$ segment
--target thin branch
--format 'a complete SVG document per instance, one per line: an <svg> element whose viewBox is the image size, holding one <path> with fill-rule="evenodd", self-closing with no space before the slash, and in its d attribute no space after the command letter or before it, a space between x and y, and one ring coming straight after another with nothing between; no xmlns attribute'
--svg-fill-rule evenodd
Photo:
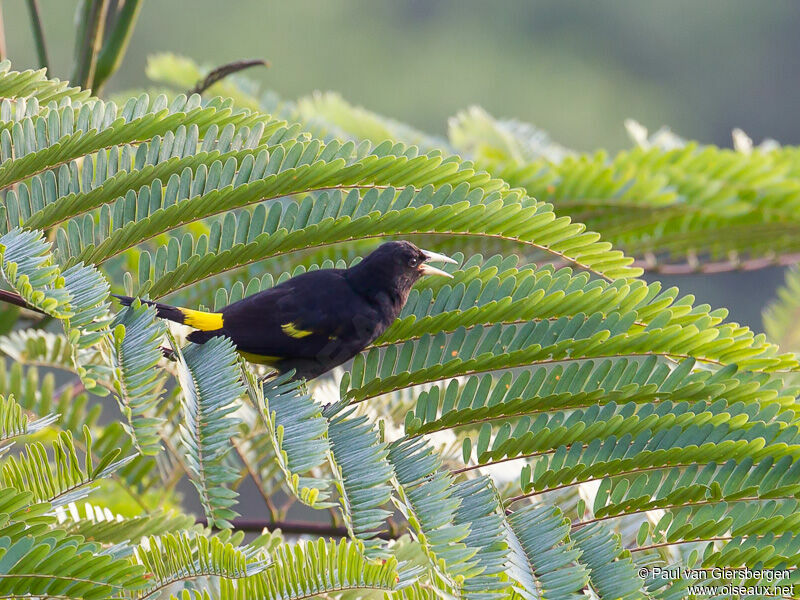
<svg viewBox="0 0 800 600"><path fill-rule="evenodd" d="M618 477L643 472L705 465L708 463L696 462L683 464L679 463L638 468L611 474L606 474L583 480L578 480L552 487L526 493L506 499L505 503L507 507L514 503L524 499L533 497L547 493L564 489L578 485L591 482L599 481L606 477ZM530 455L521 456L516 458L526 458L532 456L547 454L555 451L549 450ZM479 467L497 463L486 463L483 465L477 465ZM504 459L496 462L502 462L515 459ZM462 469L454 472L462 472L467 469ZM584 444L584 448L588 446Z"/></svg>
<svg viewBox="0 0 800 600"><path fill-rule="evenodd" d="M675 545L697 543L703 543L721 541L729 541L734 538L731 536L725 536L721 537L717 537L693 539L679 540L632 548L627 549L632 553L635 552L641 552ZM747 536L752 537L760 538L764 536Z"/></svg>
<svg viewBox="0 0 800 600"><path fill-rule="evenodd" d="M232 74L255 66L259 66L270 67L270 62L260 59L250 59L231 62L221 66L213 70L191 90L187 91L187 96L194 94L201 94L215 83Z"/></svg>
<svg viewBox="0 0 800 600"><path fill-rule="evenodd" d="M142 5L141 0L125 0L124 4L117 15L116 20L97 58L96 67L92 85L93 92L97 95L107 81L120 67L130 41Z"/></svg>
<svg viewBox="0 0 800 600"><path fill-rule="evenodd" d="M40 67L47 68L49 73L49 64L41 16L38 4L38 0L27 0L27 3L30 15L32 29L39 63Z"/></svg>
<svg viewBox="0 0 800 600"><path fill-rule="evenodd" d="M686 262L658 264L653 257L642 259L637 259L632 265L650 272L671 275L706 274L712 274L735 271L751 271L773 266L788 266L800 262L800 253L788 253L786 254L749 259L732 258L728 260L713 262L703 262L699 259L690 257Z"/></svg>
<svg viewBox="0 0 800 600"><path fill-rule="evenodd" d="M283 533L300 535L304 534L343 538L348 537L347 527L333 526L322 523L318 523L299 521L281 521L250 519L232 519L232 524L234 529L246 532L254 532L259 533L265 529L271 530L280 529ZM377 537L384 540L396 540L404 533L398 529L386 532L379 532ZM196 519L196 523L208 527L208 520L203 517Z"/></svg>
<svg viewBox="0 0 800 600"><path fill-rule="evenodd" d="M795 496L760 497L756 497L738 498L705 500L696 502L682 503L659 506L655 506L638 510L611 514L601 517L597 517L583 521L573 522L570 527L573 531L593 523L636 515L658 510L666 510L679 509L716 504L746 502L770 502L777 499L784 500L796 500Z"/></svg>
<svg viewBox="0 0 800 600"><path fill-rule="evenodd" d="M76 60L71 83L86 88L93 81L97 58L102 40L108 5L108 0L84 0L81 10L81 19L76 48Z"/></svg>
<svg viewBox="0 0 800 600"><path fill-rule="evenodd" d="M248 460L244 451L236 440L235 438L231 438L231 442L240 459L244 465L249 475L255 484L258 491L264 500L270 515L271 521L277 521L277 510L269 495L263 490L263 482Z"/></svg>
<svg viewBox="0 0 800 600"><path fill-rule="evenodd" d="M18 294L4 290L0 290L0 301L17 306L42 314L46 314L45 312L29 304Z"/></svg>
<svg viewBox="0 0 800 600"><path fill-rule="evenodd" d="M70 391L72 397L80 394L86 391L85 385L81 379L77 378L76 379L69 381L57 388L53 394L55 398L59 398L68 391Z"/></svg>

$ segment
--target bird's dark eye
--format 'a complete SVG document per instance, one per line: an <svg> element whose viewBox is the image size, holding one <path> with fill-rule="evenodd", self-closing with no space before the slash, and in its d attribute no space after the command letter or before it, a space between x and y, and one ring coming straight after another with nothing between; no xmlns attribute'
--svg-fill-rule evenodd
<svg viewBox="0 0 800 600"><path fill-rule="evenodd" d="M411 258L410 260L409 258L408 265L413 268L417 266L419 264L419 260L416 258Z"/></svg>

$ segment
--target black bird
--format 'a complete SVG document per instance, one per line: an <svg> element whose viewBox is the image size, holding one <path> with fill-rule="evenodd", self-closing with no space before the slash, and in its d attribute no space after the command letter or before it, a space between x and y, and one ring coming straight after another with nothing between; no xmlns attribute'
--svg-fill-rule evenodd
<svg viewBox="0 0 800 600"><path fill-rule="evenodd" d="M417 248L414 244L404 241L384 243L355 266L345 269L323 269L298 275L278 285L228 305L219 312L211 313L146 301L157 309L158 316L197 329L189 334L188 340L195 343L203 343L216 336L228 336L245 359L254 363L265 364L282 373L295 369L295 378L312 379L351 359L384 332L398 316L406 302L411 288L420 277L429 274L453 277L447 273L428 264L432 262L457 262L446 256ZM115 296L125 305L130 305L134 298L124 296Z"/></svg>

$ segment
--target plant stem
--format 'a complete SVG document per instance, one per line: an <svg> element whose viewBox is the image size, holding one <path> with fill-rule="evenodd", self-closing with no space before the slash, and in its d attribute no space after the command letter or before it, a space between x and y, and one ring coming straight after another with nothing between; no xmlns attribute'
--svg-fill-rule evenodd
<svg viewBox="0 0 800 600"><path fill-rule="evenodd" d="M102 40L104 27L108 5L108 0L85 0L80 8L80 18L76 48L76 60L71 83L84 88L88 87L93 80L97 58Z"/></svg>
<svg viewBox="0 0 800 600"><path fill-rule="evenodd" d="M215 83L232 74L255 66L261 66L270 67L269 62L261 59L253 59L251 60L241 60L225 64L213 70L191 90L187 91L187 96L194 94L201 94L207 89Z"/></svg>
<svg viewBox="0 0 800 600"><path fill-rule="evenodd" d="M0 60L4 60L7 56L6 44L5 35L5 30L3 21L2 10L2 4L0 4Z"/></svg>
<svg viewBox="0 0 800 600"><path fill-rule="evenodd" d="M116 16L116 20L110 33L97 58L96 66L92 88L97 95L106 82L121 64L128 46L142 5L141 0L126 0Z"/></svg>
<svg viewBox="0 0 800 600"><path fill-rule="evenodd" d="M37 54L40 67L44 68L49 70L49 64L41 16L38 4L38 0L27 0L27 3L30 15L32 30L36 47Z"/></svg>
<svg viewBox="0 0 800 600"><path fill-rule="evenodd" d="M244 465L249 475L253 480L260 494L264 500L270 515L270 519L277 522L278 516L277 510L268 494L264 490L262 481L257 472L253 469L244 452L235 438L231 438L231 442L234 448Z"/></svg>
<svg viewBox="0 0 800 600"><path fill-rule="evenodd" d="M0 290L0 301L27 309L33 311L43 314L47 314L41 310L28 304L19 294L5 290Z"/></svg>
<svg viewBox="0 0 800 600"><path fill-rule="evenodd" d="M54 394L54 397L60 399L61 396L69 390L72 397L76 396L86 391L84 383L78 378L75 380L73 380L64 384L57 389Z"/></svg>
<svg viewBox="0 0 800 600"><path fill-rule="evenodd" d="M74 54L74 61L72 73L70 79L73 84L77 85L80 66L81 54L88 27L90 12L92 4L92 0L80 0L76 12L75 22L76 32Z"/></svg>

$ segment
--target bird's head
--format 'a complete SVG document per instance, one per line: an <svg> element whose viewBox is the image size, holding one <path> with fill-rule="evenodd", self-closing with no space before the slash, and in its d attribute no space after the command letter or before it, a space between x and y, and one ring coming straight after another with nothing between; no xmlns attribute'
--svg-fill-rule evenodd
<svg viewBox="0 0 800 600"><path fill-rule="evenodd" d="M419 278L425 275L438 275L448 277L453 277L448 273L429 264L440 262L457 264L455 260L441 254L421 249L406 241L394 241L384 243L366 257L354 268L363 284L376 289L390 287L392 291L406 296L411 287Z"/></svg>

